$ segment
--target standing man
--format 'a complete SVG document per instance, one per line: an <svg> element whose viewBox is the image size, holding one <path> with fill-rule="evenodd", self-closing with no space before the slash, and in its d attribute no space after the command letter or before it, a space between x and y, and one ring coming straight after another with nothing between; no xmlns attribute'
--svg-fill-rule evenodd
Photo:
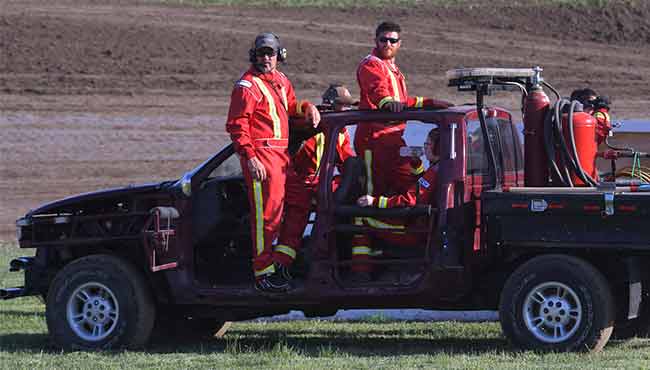
<svg viewBox="0 0 650 370"><path fill-rule="evenodd" d="M404 76L396 65L395 59L402 42L400 38L401 26L392 22L383 22L376 29L375 46L371 54L365 57L360 63L357 70L357 78L360 88L360 109L381 109L400 113L405 107L418 108L444 109L450 106L448 102L421 97L409 97ZM393 194L405 192L408 188L424 170L420 161L414 167L410 158L399 156L399 147L406 145L402 137L406 126L406 122L400 122L390 125L375 123L358 125L354 142L357 154L363 157L366 164L368 176L368 194Z"/></svg>
<svg viewBox="0 0 650 370"><path fill-rule="evenodd" d="M253 267L255 278L255 287L261 291L271 293L282 293L290 289L289 283L282 271L276 268L273 257L272 241L277 237L282 215L285 193L285 183L289 159L288 148L289 116L305 116L306 121L316 126L320 120L320 114L314 105L306 101L297 102L292 84L284 74L277 70L278 61L283 62L286 58L286 50L280 44L279 38L274 33L262 33L257 36L249 53L250 67L234 85L226 126L240 160L248 192L249 199L253 250Z"/></svg>
<svg viewBox="0 0 650 370"><path fill-rule="evenodd" d="M376 28L375 47L370 55L366 56L360 63L357 70L357 78L360 88L360 109L381 109L399 113L404 107L417 108L443 109L452 105L448 102L427 98L409 96L407 90L404 76L394 62L402 42L400 37L401 27L394 22L383 22ZM390 125L379 123L368 123L358 125L355 136L354 144L357 154L363 158L366 164L367 182L367 194L372 195L381 195L388 196L405 193L424 171L421 161L406 157L400 157L399 148L406 145L402 137L406 126L406 122L398 122ZM359 248L352 251L358 258L368 258L371 252L369 248Z"/></svg>

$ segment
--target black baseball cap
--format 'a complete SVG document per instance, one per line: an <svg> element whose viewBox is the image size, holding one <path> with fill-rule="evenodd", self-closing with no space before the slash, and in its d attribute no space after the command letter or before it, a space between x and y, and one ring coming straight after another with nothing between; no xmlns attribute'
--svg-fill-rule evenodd
<svg viewBox="0 0 650 370"><path fill-rule="evenodd" d="M260 33L255 39L254 45L254 49L257 50L264 48L270 48L277 53L280 47L279 39L272 33Z"/></svg>

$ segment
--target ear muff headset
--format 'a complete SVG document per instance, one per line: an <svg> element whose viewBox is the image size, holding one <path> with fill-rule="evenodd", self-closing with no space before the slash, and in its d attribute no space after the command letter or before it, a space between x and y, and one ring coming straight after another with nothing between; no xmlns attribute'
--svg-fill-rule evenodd
<svg viewBox="0 0 650 370"><path fill-rule="evenodd" d="M287 58L287 49L283 47L278 36L272 33L270 33L274 36L278 43L277 54L277 60L280 62L285 62ZM256 57L255 41L253 41L253 45L252 46L250 50L249 48L249 59L250 63L256 63L257 60Z"/></svg>

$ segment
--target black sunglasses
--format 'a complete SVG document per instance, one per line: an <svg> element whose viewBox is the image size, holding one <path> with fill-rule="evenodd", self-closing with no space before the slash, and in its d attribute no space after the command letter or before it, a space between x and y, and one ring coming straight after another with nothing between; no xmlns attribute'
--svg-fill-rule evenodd
<svg viewBox="0 0 650 370"><path fill-rule="evenodd" d="M380 36L379 40L381 43L385 43L389 42L393 44L395 44L399 42L400 40L399 38L381 37Z"/></svg>
<svg viewBox="0 0 650 370"><path fill-rule="evenodd" d="M256 50L255 55L258 57L262 57L267 56L272 57L276 55L276 51L270 48L264 48Z"/></svg>

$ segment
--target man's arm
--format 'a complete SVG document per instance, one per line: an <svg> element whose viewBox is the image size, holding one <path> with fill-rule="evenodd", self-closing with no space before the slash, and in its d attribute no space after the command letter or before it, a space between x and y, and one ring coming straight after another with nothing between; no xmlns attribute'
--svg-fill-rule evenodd
<svg viewBox="0 0 650 370"><path fill-rule="evenodd" d="M236 83L231 96L231 101L228 116L226 123L226 130L230 135L237 153L247 161L249 171L253 179L263 181L266 179L266 173L264 165L257 159L251 137L250 132L250 122L259 99L255 96L251 89L252 85L249 81L241 80Z"/></svg>
<svg viewBox="0 0 650 370"><path fill-rule="evenodd" d="M408 97L407 101L406 106L410 108L417 108L440 109L444 109L454 105L449 102L442 100L435 99L426 97L416 96L412 97Z"/></svg>
<svg viewBox="0 0 650 370"><path fill-rule="evenodd" d="M431 197L434 193L434 190L437 179L437 173L433 170L429 170L424 176L420 178L416 184L412 185L406 193L388 197L382 196L374 197L370 195L364 195L357 200L357 204L362 207L371 206L382 208L409 207L415 206L418 200L422 203L427 204L431 203Z"/></svg>
<svg viewBox="0 0 650 370"><path fill-rule="evenodd" d="M320 113L315 105L306 100L298 101L296 97L295 92L291 83L290 83L287 78L286 83L287 90L288 108L288 113L290 117L305 117L305 122L314 126L312 127L317 127L320 121Z"/></svg>
<svg viewBox="0 0 650 370"><path fill-rule="evenodd" d="M252 84L248 81L241 80L237 82L232 92L229 110L226 125L226 130L230 135L236 151L241 157L247 160L256 156L250 133L250 123L258 100L251 90ZM246 87L246 83L251 87Z"/></svg>

